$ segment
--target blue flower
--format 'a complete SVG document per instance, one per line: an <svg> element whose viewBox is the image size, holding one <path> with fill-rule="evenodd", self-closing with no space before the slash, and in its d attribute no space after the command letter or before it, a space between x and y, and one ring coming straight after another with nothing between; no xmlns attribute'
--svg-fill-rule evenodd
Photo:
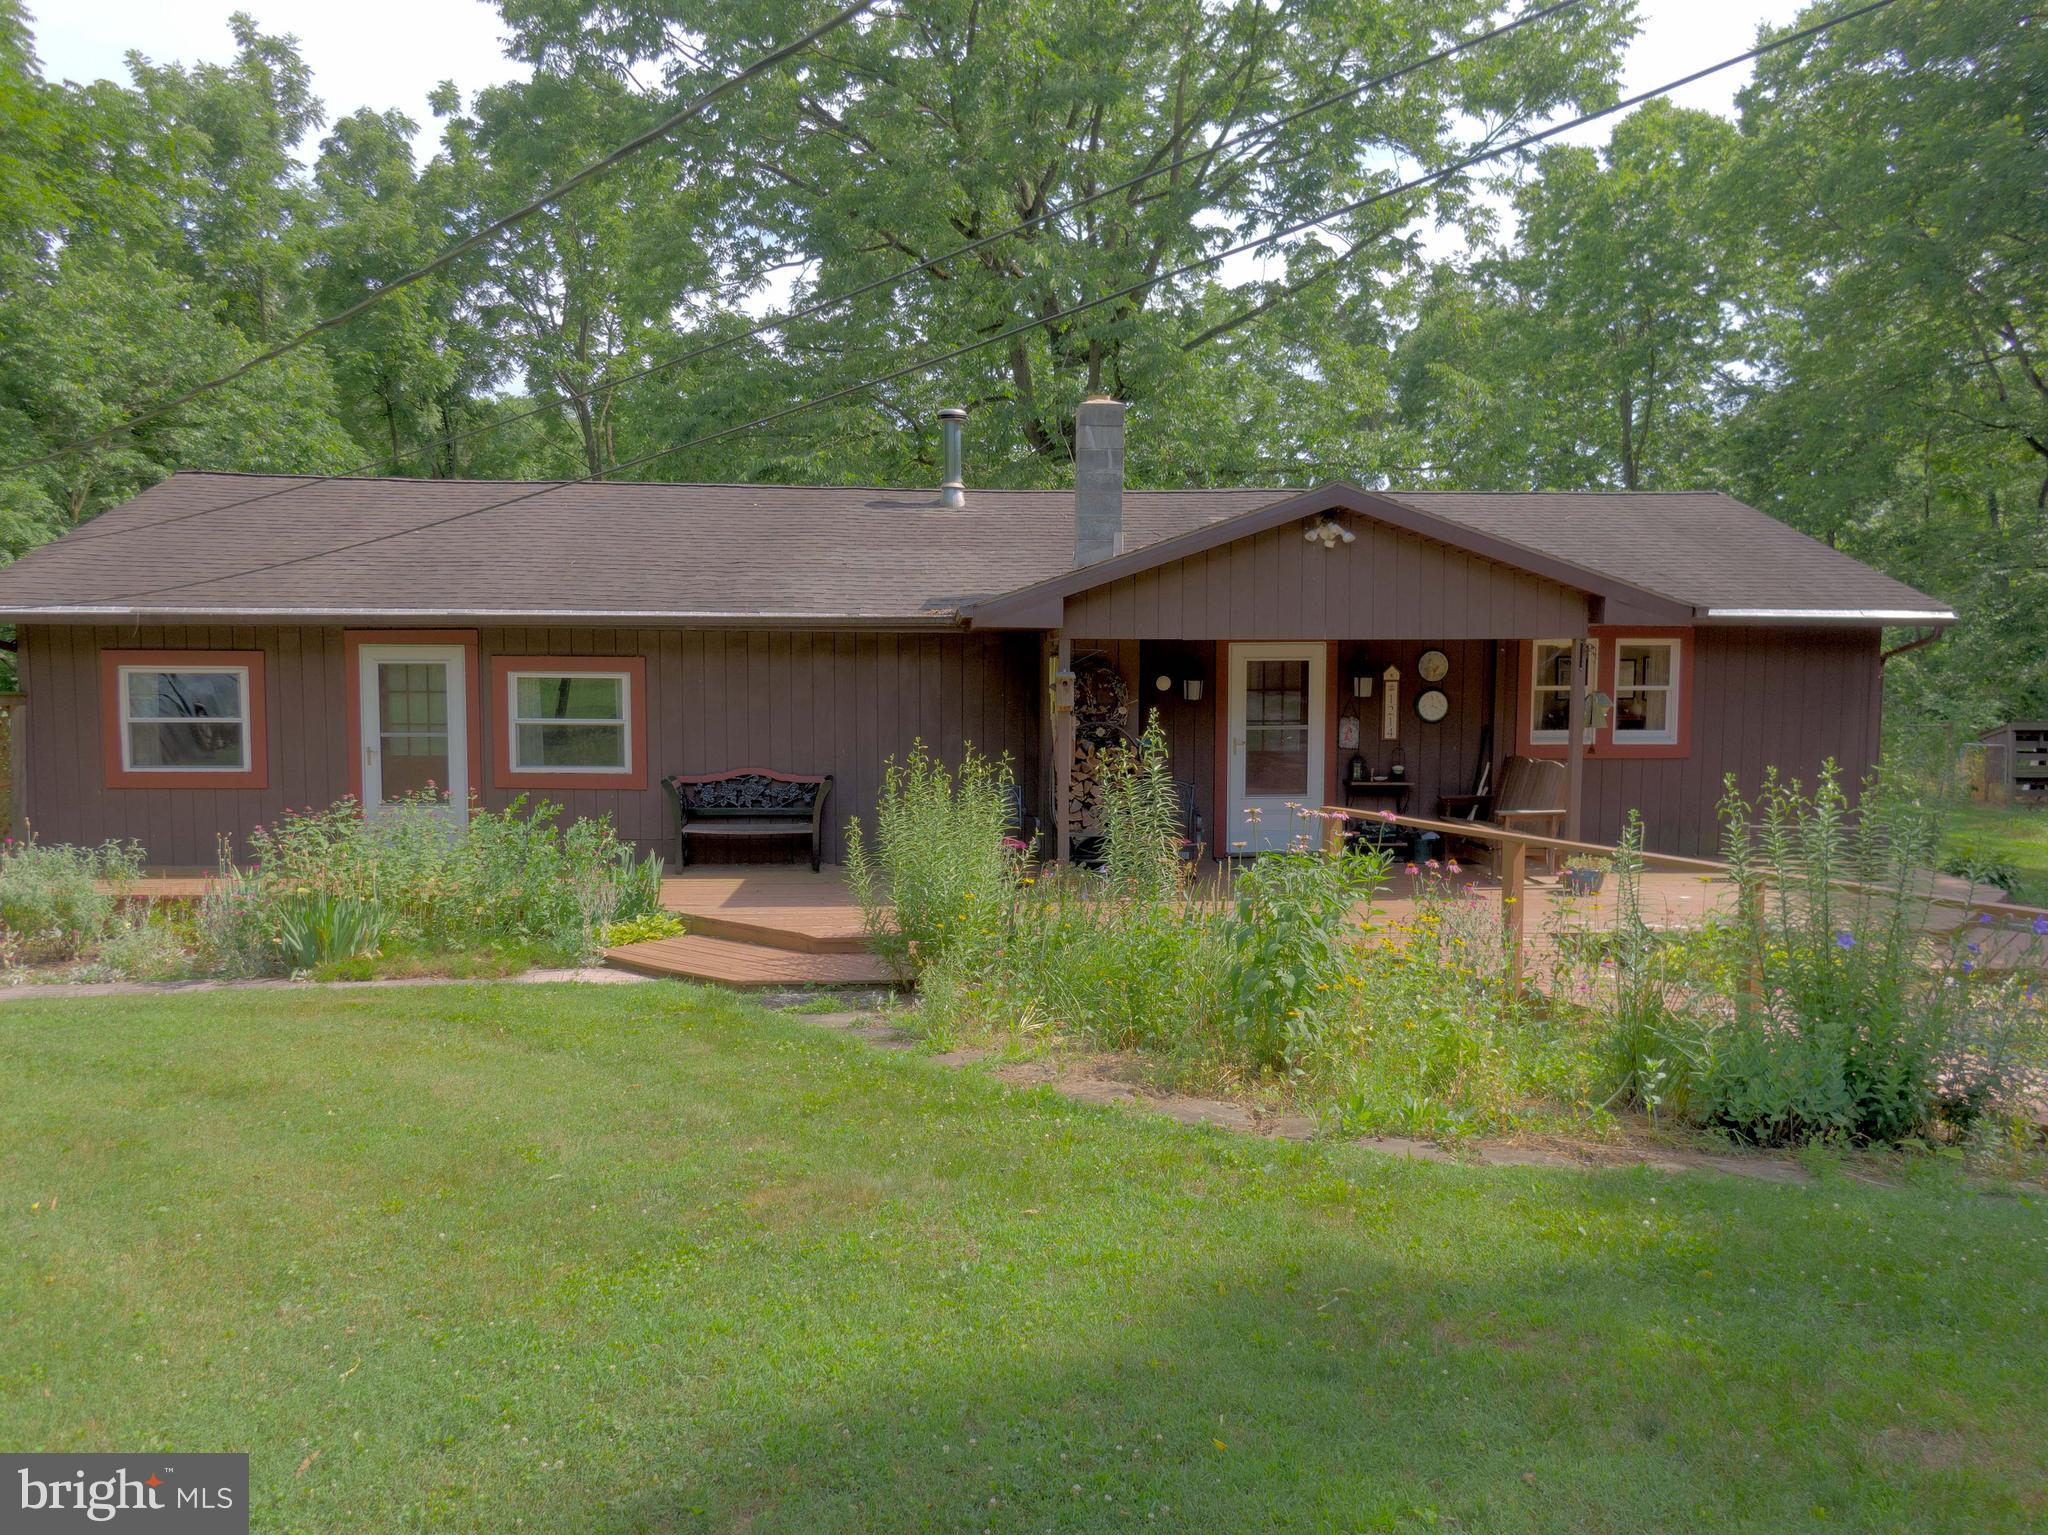
<svg viewBox="0 0 2048 1535"><path fill-rule="evenodd" d="M2037 916L2032 922L2032 930L2036 936L2048 937L2048 916Z"/></svg>
<svg viewBox="0 0 2048 1535"><path fill-rule="evenodd" d="M1845 931L1836 935L1835 942L1837 947L1845 950L1854 949L1856 941L1852 934Z"/></svg>
<svg viewBox="0 0 2048 1535"><path fill-rule="evenodd" d="M1981 945L1974 941L1967 943L1968 950L1973 954L1981 953Z"/></svg>

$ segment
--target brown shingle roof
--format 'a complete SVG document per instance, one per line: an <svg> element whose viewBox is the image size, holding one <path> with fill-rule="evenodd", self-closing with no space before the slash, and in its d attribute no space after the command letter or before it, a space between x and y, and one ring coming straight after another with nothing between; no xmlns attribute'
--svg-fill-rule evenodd
<svg viewBox="0 0 2048 1535"><path fill-rule="evenodd" d="M477 510L530 488L499 482L341 479L180 473L0 572L0 617L443 616L949 623L962 606L1057 576L1072 566L1071 492L970 490L965 511L945 511L932 490L618 483L568 486L491 511ZM1939 613L1941 605L1725 496L1560 494L1515 496L1392 493L1388 498L1440 522L1448 539L1467 529L1699 607ZM1294 489L1127 491L1126 546L1134 550L1299 496Z"/></svg>

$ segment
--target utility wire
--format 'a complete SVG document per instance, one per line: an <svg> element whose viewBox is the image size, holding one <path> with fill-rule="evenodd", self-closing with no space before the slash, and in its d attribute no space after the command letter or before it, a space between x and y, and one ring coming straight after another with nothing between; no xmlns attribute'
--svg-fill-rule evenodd
<svg viewBox="0 0 2048 1535"><path fill-rule="evenodd" d="M1027 321L757 418L623 461L600 474L532 487L519 494L424 523L346 543L319 552L251 566L244 569L95 599L101 602L127 601L291 568L417 534L576 487L599 482L610 475L777 422L863 393L900 378L917 374L1014 337L1133 296L1163 282L1208 267L1446 179L1477 164L1513 154L1763 56L1807 40L1846 23L1888 8L1895 0L1872 1L1578 117L1456 161L1440 169L1079 303L1053 316Z"/></svg>
<svg viewBox="0 0 2048 1535"><path fill-rule="evenodd" d="M1153 168L935 256L777 316L768 317L735 334L694 347L581 391L565 391L565 400L550 400L388 456L393 467L433 447L448 447L540 415L556 413L564 402L584 403L628 385L817 316L878 290L892 290L912 277L950 263L1157 178L1251 140L1269 137L1307 117L1385 86L1580 4L1586 0L1558 1L1343 90L1326 95L1270 121L1181 154ZM123 536L291 494L300 490L381 468L388 455L380 455L351 470L305 478L290 485L215 506L75 537L73 543Z"/></svg>
<svg viewBox="0 0 2048 1535"><path fill-rule="evenodd" d="M523 206L488 223L427 262L380 287L348 307L322 319L228 371L106 429L2 470L7 473L32 468L108 441L171 410L203 396L305 345L310 340L351 320L394 293L439 272L471 250L491 240L695 118L719 100L870 10L879 0L857 0L808 33L767 54L698 95L683 108L547 190Z"/></svg>

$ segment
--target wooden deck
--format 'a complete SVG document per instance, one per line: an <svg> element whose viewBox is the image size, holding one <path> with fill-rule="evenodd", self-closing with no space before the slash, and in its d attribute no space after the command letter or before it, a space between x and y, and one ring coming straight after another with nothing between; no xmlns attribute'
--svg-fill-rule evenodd
<svg viewBox="0 0 2048 1535"><path fill-rule="evenodd" d="M640 973L750 988L890 985L894 974L868 947L860 910L836 865L815 873L803 866L701 866L663 877L661 905L685 918L686 932L678 937L607 950L606 963Z"/></svg>
<svg viewBox="0 0 2048 1535"><path fill-rule="evenodd" d="M663 878L662 905L686 919L685 935L607 951L607 963L638 972L743 987L886 985L894 980L887 967L868 950L860 910L836 865L814 873L805 867L743 866L694 868ZM1731 887L1690 875L1650 873L1643 876L1643 915L1653 926L1691 926L1716 907L1733 901ZM1614 918L1614 883L1594 898L1567 898L1557 878L1538 875L1526 884L1530 950L1540 953L1568 901L1579 925L1610 927ZM1396 923L1417 911L1415 879L1398 871L1373 906ZM1499 884L1487 875L1467 872L1455 878L1485 900L1500 900ZM1230 872L1226 868L1210 877L1209 894L1218 901L1229 899Z"/></svg>

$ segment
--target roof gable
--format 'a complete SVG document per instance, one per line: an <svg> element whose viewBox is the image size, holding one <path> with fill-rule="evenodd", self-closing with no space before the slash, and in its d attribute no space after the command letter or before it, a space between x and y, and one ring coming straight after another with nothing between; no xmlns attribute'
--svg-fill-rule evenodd
<svg viewBox="0 0 2048 1535"><path fill-rule="evenodd" d="M1171 601L1178 611L1210 609L1228 599L1239 623L1271 624L1261 610L1267 602L1293 607L1290 622L1326 622L1333 637L1405 637L1578 632L1584 627L1587 597L1610 601L1636 621L1690 621L1693 611L1656 593L1406 506L1342 481L1318 487L970 606L963 614L974 627L1052 627L1078 622L1084 632L1109 638L1138 635L1136 628L1088 626L1111 621L1118 601ZM1523 612L1533 628L1469 627L1397 627L1426 607L1450 623L1460 610ZM1359 542L1325 550L1309 545L1293 531L1321 514L1343 514ZM1432 588L1433 602L1404 596L1403 585ZM1113 621L1155 628L1169 620L1132 618ZM1277 637L1314 638L1321 629L1301 629ZM1241 627L1228 633L1249 639L1253 631Z"/></svg>

